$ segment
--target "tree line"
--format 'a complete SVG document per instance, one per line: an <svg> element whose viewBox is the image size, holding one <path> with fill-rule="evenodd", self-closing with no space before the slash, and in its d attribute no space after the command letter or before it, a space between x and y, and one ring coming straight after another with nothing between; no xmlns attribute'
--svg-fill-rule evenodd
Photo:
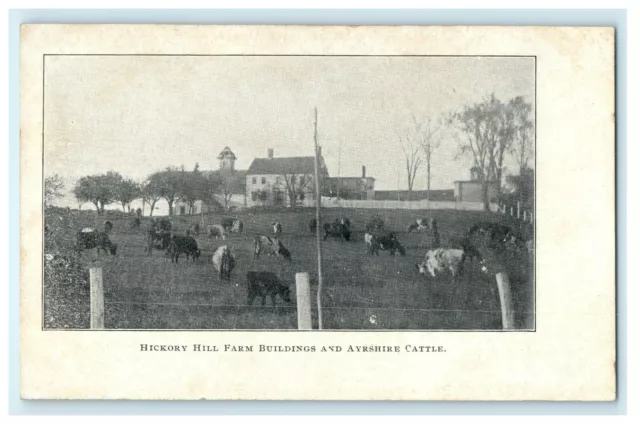
<svg viewBox="0 0 640 424"><path fill-rule="evenodd" d="M110 171L104 174L89 175L80 178L76 183L72 191L79 203L93 203L99 215L104 214L105 206L116 203L122 206L123 212L131 212L131 205L135 200L142 199L143 205L148 204L152 214L158 201L164 199L169 207L169 214L173 216L176 203L182 200L188 207L188 213L193 213L196 201L200 200L208 204L213 204L229 209L231 197L237 184L237 178L234 174L220 172L202 173L197 163L192 171L188 171L183 167L169 167L150 175L143 181L137 181L123 176L117 172ZM61 197L64 185L58 175L54 175L45 179L45 205L49 205L55 199Z"/></svg>
<svg viewBox="0 0 640 424"><path fill-rule="evenodd" d="M517 187L519 199L525 201L530 200L533 193L533 172L529 166L533 157L534 127L532 119L532 105L521 96L514 97L507 102L502 102L492 94L477 103L467 105L458 111L444 113L437 117L430 117L420 120L414 114L412 129L398 139L404 155L409 195L410 199L418 170L424 162L427 173L427 190L430 191L432 159L434 154L445 138L456 139L459 145L459 157L471 157L476 175L482 185L482 194L485 211L489 209L488 185L490 181L502 181L505 159L510 155L518 165L518 174L508 176L507 181Z"/></svg>

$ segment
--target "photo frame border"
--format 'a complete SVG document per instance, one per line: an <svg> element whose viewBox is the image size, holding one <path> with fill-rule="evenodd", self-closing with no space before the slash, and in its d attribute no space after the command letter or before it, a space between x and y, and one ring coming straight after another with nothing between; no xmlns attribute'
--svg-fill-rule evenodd
<svg viewBox="0 0 640 424"><path fill-rule="evenodd" d="M551 9L403 10L274 10L264 9L242 10L99 10L67 9L54 11L38 10L11 10L9 14L10 40L9 73L10 77L9 140L9 266L9 413L19 415L44 414L141 414L153 405L154 414L173 415L217 414L224 415L285 414L289 415L338 414L495 414L497 409L501 414L532 414L536 415L559 414L626 415L627 394L626 363L626 292L626 150L626 10L602 9L555 10ZM182 401L22 401L19 396L19 303L19 131L19 28L22 23L70 23L272 24L348 25L505 25L574 26L611 26L616 28L615 52L616 164L616 348L617 400L612 402L456 402L430 401L408 402L372 401L342 402L320 401L217 401L202 402Z"/></svg>

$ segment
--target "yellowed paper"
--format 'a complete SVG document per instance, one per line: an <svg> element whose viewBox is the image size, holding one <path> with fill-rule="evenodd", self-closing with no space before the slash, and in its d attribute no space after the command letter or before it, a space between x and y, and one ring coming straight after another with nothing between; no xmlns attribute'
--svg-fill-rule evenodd
<svg viewBox="0 0 640 424"><path fill-rule="evenodd" d="M344 27L105 25L23 25L21 29L21 398L30 399L481 400L613 401L616 396L615 352L614 29L547 27ZM535 170L535 208L509 211L494 197L489 212L482 212L483 203L459 191L480 186L467 174L474 163L459 126L440 139L428 184L424 163L419 165L415 193L406 194L405 141L423 140L428 127L416 122L430 115L452 128L464 107L489 99L493 92L502 103L520 95L531 107L534 154L527 165ZM113 200L104 216L72 192L83 176L116 171L139 182L171 165L191 174L196 161L204 172L233 165L242 173L243 191L229 193L229 212L205 212L203 204L177 200L171 223L182 231L193 223L219 224L221 217L243 217L247 231L217 239L209 232L196 237L203 253L194 263L182 256L176 265L160 253L144 254L148 204L141 204L142 228L135 227L135 212L118 214L126 207ZM314 133L322 149L321 175L324 170L341 185L349 176L376 187L362 189L362 197L342 200L329 190L322 200L324 218L349 214L355 228L352 241L332 238L322 242L325 268L324 330L317 330L315 240L307 225L314 213L314 176L309 169L310 184L295 189L298 213L264 209L251 189L279 176L255 171L257 159L313 156ZM534 265L523 296L511 268L483 253L484 262L465 262L465 270L485 277L450 276L446 265L433 277L414 268L429 249L416 241L426 237L434 248L432 224L416 235L403 229L417 218L436 217L445 246L463 234L450 229L458 216L515 219L535 229L535 240L526 245ZM68 266L67 258L44 248L44 178L61 174L65 192L54 201L61 213L49 228L67 228L70 240L86 225L102 228L104 220L114 221L118 254L83 252L79 274L89 279L89 267L103 269L104 330L89 329L90 289L81 290L62 281L44 288L44 266ZM286 278L296 305L295 273L310 273L313 331L296 331L298 314L282 297L246 308L246 269L269 271ZM391 256L387 245L372 257L364 240L365 217L380 213L408 252ZM292 254L291 264L279 253L254 257L254 234L273 235L273 219L284 223L281 238ZM211 253L223 244L236 248L237 268L228 281L218 276ZM456 199L417 198L428 186ZM504 272L511 276L511 295L493 276ZM473 313L437 304L454 305L456 301L477 306ZM503 295L510 297L516 317L504 313ZM504 172L516 172L517 160L507 159ZM238 159L228 163L223 148L231 149ZM80 294L76 299L60 297L67 289ZM295 225L283 217L305 214ZM284 210L288 200L286 180L282 185ZM43 294L58 296L56 302L46 303ZM347 257L352 259L347 268L337 268ZM60 237L52 249L69 242Z"/></svg>

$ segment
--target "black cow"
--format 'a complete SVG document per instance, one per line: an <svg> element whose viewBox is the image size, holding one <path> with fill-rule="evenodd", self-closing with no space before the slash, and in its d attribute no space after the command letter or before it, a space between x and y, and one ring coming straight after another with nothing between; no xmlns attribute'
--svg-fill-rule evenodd
<svg viewBox="0 0 640 424"><path fill-rule="evenodd" d="M140 228L141 222L141 221L140 217L136 217L132 220L131 224L131 228Z"/></svg>
<svg viewBox="0 0 640 424"><path fill-rule="evenodd" d="M101 249L106 253L104 254L111 253L111 255L116 255L117 245L111 242L106 232L101 232L91 228L85 228L77 233L77 238L76 249L80 252L84 250L96 248L99 255Z"/></svg>
<svg viewBox="0 0 640 424"><path fill-rule="evenodd" d="M273 272L259 271L249 271L247 274L247 304L252 305L255 298L257 297L261 297L261 305L265 307L266 301L266 296L270 297L274 306L276 303L276 297L279 295L284 302L291 303L290 289L279 281L277 276Z"/></svg>
<svg viewBox="0 0 640 424"><path fill-rule="evenodd" d="M188 261L190 255L194 262L198 259L201 253L196 241L193 237L189 236L175 235L171 237L171 241L167 250L167 254L171 256L171 261L177 263L179 258L180 254L184 253Z"/></svg>
<svg viewBox="0 0 640 424"><path fill-rule="evenodd" d="M385 235L371 235L370 241L365 240L369 246L370 254L375 254L379 256L378 250L382 250L389 251L391 256L394 256L397 252L404 257L406 253L405 249L397 239L394 233L390 233Z"/></svg>
<svg viewBox="0 0 640 424"><path fill-rule="evenodd" d="M339 238L343 238L345 241L349 241L351 236L351 232L346 225L339 222L331 224L327 223L324 224L324 232L325 232L323 240L325 240L330 236Z"/></svg>

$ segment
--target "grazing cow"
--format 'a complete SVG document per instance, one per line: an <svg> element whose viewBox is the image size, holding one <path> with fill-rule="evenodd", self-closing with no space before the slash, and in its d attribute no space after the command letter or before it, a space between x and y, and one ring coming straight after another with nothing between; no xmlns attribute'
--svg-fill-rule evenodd
<svg viewBox="0 0 640 424"><path fill-rule="evenodd" d="M338 222L332 224L326 223L324 225L324 236L323 240L325 240L330 236L344 239L346 241L350 240L351 233L349 229L346 225Z"/></svg>
<svg viewBox="0 0 640 424"><path fill-rule="evenodd" d="M171 237L171 241L167 250L167 254L171 256L171 261L177 263L179 258L180 254L184 253L188 261L190 256L191 256L194 262L198 259L201 253L196 241L193 237L190 236L174 235Z"/></svg>
<svg viewBox="0 0 640 424"><path fill-rule="evenodd" d="M309 223L309 226L310 232L315 233L317 228L317 222L316 218L312 218Z"/></svg>
<svg viewBox="0 0 640 424"><path fill-rule="evenodd" d="M134 218L131 223L131 228L140 228L141 224L141 220L138 216Z"/></svg>
<svg viewBox="0 0 640 424"><path fill-rule="evenodd" d="M279 295L284 302L291 303L290 289L281 283L276 275L272 272L258 271L249 271L247 274L247 304L252 305L255 298L257 297L261 297L261 305L265 307L267 295L271 298L273 307L276 303L276 297Z"/></svg>
<svg viewBox="0 0 640 424"><path fill-rule="evenodd" d="M113 227L113 223L112 222L107 220L108 221L105 221L103 225L104 225L104 232L108 234L112 231Z"/></svg>
<svg viewBox="0 0 640 424"><path fill-rule="evenodd" d="M281 224L277 221L276 221L272 223L272 224L274 235L277 239L282 233L282 228Z"/></svg>
<svg viewBox="0 0 640 424"><path fill-rule="evenodd" d="M221 219L221 224L220 224L225 231L229 232L233 226L234 222L234 220L233 218L229 218L225 217Z"/></svg>
<svg viewBox="0 0 640 424"><path fill-rule="evenodd" d="M214 253L212 257L212 261L214 268L218 274L221 281L225 279L230 282L231 273L234 268L236 263L236 259L234 254L232 250L229 246L225 245L218 248Z"/></svg>
<svg viewBox="0 0 640 424"><path fill-rule="evenodd" d="M267 255L281 257L290 262L292 261L291 255L289 251L287 250L279 239L267 236L257 236L254 240L254 259L258 259L262 252L266 253Z"/></svg>
<svg viewBox="0 0 640 424"><path fill-rule="evenodd" d="M243 231L244 226L243 221L239 220L240 219L235 219L233 222L233 224L230 230L230 232L235 233L242 233Z"/></svg>
<svg viewBox="0 0 640 424"><path fill-rule="evenodd" d="M377 216L375 217L374 217L366 224L365 229L368 233L375 230L380 231L384 231L385 226L384 221L381 217Z"/></svg>
<svg viewBox="0 0 640 424"><path fill-rule="evenodd" d="M227 236L227 234L224 228L220 225L210 225L207 232L209 238L219 239L220 238L224 240L226 240Z"/></svg>
<svg viewBox="0 0 640 424"><path fill-rule="evenodd" d="M368 245L370 254L379 256L379 250L389 251L391 256L394 256L397 252L404 257L406 253L405 249L396 238L394 233L390 233L386 235L378 236L380 235L374 235L367 233L365 236L365 241Z"/></svg>
<svg viewBox="0 0 640 424"><path fill-rule="evenodd" d="M186 230L186 235L188 236L194 234L192 235L198 236L200 232L200 227L198 223L196 223L192 225Z"/></svg>
<svg viewBox="0 0 640 424"><path fill-rule="evenodd" d="M422 226L421 228L420 225L416 223L411 223L407 228L407 233L411 233L415 231L417 232L422 230Z"/></svg>
<svg viewBox="0 0 640 424"><path fill-rule="evenodd" d="M415 265L421 274L425 274L428 272L431 276L435 278L436 274L440 274L449 271L454 278L462 272L462 267L464 260L465 254L463 249L439 248L428 250L422 262Z"/></svg>
<svg viewBox="0 0 640 424"><path fill-rule="evenodd" d="M102 249L107 254L116 255L117 245L111 242L106 232L101 232L92 228L85 228L77 233L77 238L76 249L80 252L84 250L96 248L97 255Z"/></svg>

